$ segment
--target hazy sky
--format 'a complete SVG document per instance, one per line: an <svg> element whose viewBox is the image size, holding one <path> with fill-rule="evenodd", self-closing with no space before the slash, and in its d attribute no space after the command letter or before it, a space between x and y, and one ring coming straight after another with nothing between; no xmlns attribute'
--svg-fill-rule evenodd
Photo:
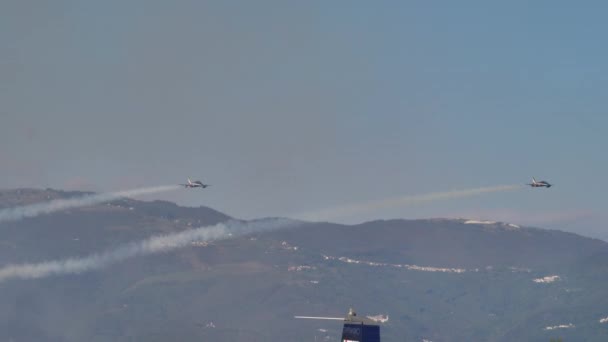
<svg viewBox="0 0 608 342"><path fill-rule="evenodd" d="M240 218L298 214L328 207L405 195L528 182L531 175L556 183L552 189L526 190L379 210L343 220L351 223L375 218L466 217L496 219L575 231L607 238L605 194L608 186L607 129L608 49L605 44L607 3L603 2L521 1L499 4L483 1L43 1L4 0L0 4L0 188L43 187L104 191L181 182L188 176L213 184L210 189L161 194L157 197L188 205L206 205Z"/></svg>

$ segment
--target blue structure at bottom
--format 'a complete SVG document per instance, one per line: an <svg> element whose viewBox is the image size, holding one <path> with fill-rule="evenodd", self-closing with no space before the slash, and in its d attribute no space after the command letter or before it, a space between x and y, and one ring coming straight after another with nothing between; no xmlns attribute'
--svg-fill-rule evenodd
<svg viewBox="0 0 608 342"><path fill-rule="evenodd" d="M369 319L357 317L356 313L351 308L347 316L344 320L344 323L341 342L381 342L380 333L380 326L375 322Z"/></svg>

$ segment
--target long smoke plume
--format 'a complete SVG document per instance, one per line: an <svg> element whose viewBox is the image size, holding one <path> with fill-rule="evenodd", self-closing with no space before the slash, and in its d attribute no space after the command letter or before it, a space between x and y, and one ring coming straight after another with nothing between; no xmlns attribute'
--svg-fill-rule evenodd
<svg viewBox="0 0 608 342"><path fill-rule="evenodd" d="M0 210L0 223L10 221L15 221L23 219L51 213L71 208L82 207L126 197L131 197L156 193L170 191L180 188L178 185L169 185L167 186L161 186L141 188L122 191L87 195L66 199L60 199L18 207L4 209Z"/></svg>
<svg viewBox="0 0 608 342"><path fill-rule="evenodd" d="M130 243L108 251L91 255L81 258L73 258L35 263L30 263L10 265L0 268L0 283L12 279L31 279L63 274L74 274L102 268L107 266L130 258L169 251L187 246L196 241L201 242L226 239L237 236L297 226L301 221L282 219L267 219L249 222L233 221L167 235L154 236L142 241ZM296 216L306 220L329 220L389 207L396 207L447 199L467 197L494 192L510 191L520 189L522 185L504 185L498 186L416 195L348 205ZM0 210L0 222L25 218L53 212L70 208L86 206L119 198L172 190L179 186L161 186L110 193L97 194L63 200L55 200L49 202L8 209Z"/></svg>
<svg viewBox="0 0 608 342"><path fill-rule="evenodd" d="M398 207L440 200L456 198L468 197L495 192L510 191L522 188L522 185L502 185L500 186L484 187L478 188L415 195L400 197L347 205L307 213L294 216L300 219L314 221L324 221L347 217L384 208Z"/></svg>
<svg viewBox="0 0 608 342"><path fill-rule="evenodd" d="M0 283L12 279L32 279L64 274L75 274L102 268L130 258L165 252L188 246L193 242L200 242L215 241L250 234L297 226L299 221L284 219L265 219L252 222L230 221L212 226L197 228L171 234L154 236L142 241L130 243L108 251L79 258L74 258L36 263L30 263L11 265L0 268Z"/></svg>

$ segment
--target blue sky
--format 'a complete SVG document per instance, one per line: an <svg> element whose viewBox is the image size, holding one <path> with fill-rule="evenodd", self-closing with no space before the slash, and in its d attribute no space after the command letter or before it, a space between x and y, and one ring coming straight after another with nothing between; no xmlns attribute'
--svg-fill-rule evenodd
<svg viewBox="0 0 608 342"><path fill-rule="evenodd" d="M525 190L383 210L343 220L353 222L378 218L465 217L506 220L550 228L564 229L608 239L604 212L608 165L605 155L607 122L605 92L608 87L608 49L603 42L608 26L604 18L608 5L601 1L580 3L553 1L495 3L479 2L379 1L243 2L154 1L56 2L8 0L0 3L0 163L0 188L45 187L107 191L132 187L180 182L188 176L214 184L210 191L163 194L158 197L189 205L206 205L242 218L291 214L347 204L414 194L527 182L532 175L557 184L548 191Z"/></svg>

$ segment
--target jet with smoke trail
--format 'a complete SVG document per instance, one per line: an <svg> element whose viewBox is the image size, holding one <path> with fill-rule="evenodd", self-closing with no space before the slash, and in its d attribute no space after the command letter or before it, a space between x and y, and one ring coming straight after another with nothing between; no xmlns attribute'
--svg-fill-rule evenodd
<svg viewBox="0 0 608 342"><path fill-rule="evenodd" d="M0 283L12 279L33 279L65 274L76 274L106 267L110 265L130 258L166 252L191 245L192 242L204 242L221 240L234 237L280 229L295 227L301 223L300 221L285 219L264 219L250 222L237 221L233 220L211 226L188 230L171 234L154 236L139 242L133 242L105 252L94 254L81 258L73 258L35 263L10 265L0 268Z"/></svg>
<svg viewBox="0 0 608 342"><path fill-rule="evenodd" d="M0 282L17 278L28 279L45 277L61 274L79 273L104 267L134 257L164 252L184 247L196 241L201 242L226 239L231 237L295 226L303 222L289 219L269 219L249 222L231 221L212 226L189 230L178 233L152 237L143 241L131 243L109 251L80 258L74 258L36 263L10 265L0 269ZM350 205L320 211L297 216L310 220L324 220L356 214L381 208L407 205L434 201L438 200L473 196L486 193L515 190L521 188L521 185L504 185L499 186L423 194ZM115 193L93 195L72 199L56 201L0 211L0 221L35 216L68 208L84 206L106 201L116 198L170 190L175 189L175 186L140 189Z"/></svg>
<svg viewBox="0 0 608 342"><path fill-rule="evenodd" d="M295 217L303 220L318 221L326 221L341 218L385 208L398 207L422 203L455 198L469 197L494 192L510 191L523 188L523 185L503 185L499 186L485 187L444 192L439 192L378 200L369 202L352 204L296 215Z"/></svg>
<svg viewBox="0 0 608 342"><path fill-rule="evenodd" d="M95 194L91 194L67 199L57 199L52 201L5 209L0 210L0 223L10 221L17 221L26 218L35 217L43 214L47 214L71 208L75 208L88 206L113 200L126 197L131 197L156 193L170 191L180 189L180 185L169 185L165 186L159 186L133 189L124 191Z"/></svg>

